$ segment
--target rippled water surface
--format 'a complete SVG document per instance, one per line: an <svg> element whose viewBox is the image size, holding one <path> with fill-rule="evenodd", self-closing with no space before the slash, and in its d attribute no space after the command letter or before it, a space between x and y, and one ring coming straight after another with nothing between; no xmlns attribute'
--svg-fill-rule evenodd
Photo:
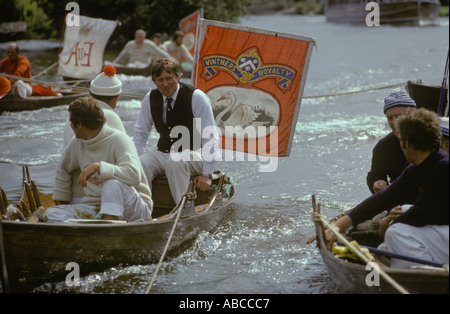
<svg viewBox="0 0 450 314"><path fill-rule="evenodd" d="M350 208L370 194L364 180L370 165L371 151L377 140L389 132L382 110L384 97L393 89L376 89L382 87L422 79L425 84L440 85L447 55L449 32L448 19L441 19L441 25L433 27L359 27L326 23L323 16L300 16L267 15L263 16L247 16L239 21L243 25L312 37L318 42L313 52L298 121L296 127L290 157L279 159L277 171L270 173L261 173L257 162L223 162L218 166L230 176L237 188L237 199L220 226L212 233L203 233L180 255L164 262L152 290L156 293L290 293L315 294L340 292L333 284L314 245L305 245L305 241L314 232L311 220L311 195L316 194L326 215L330 217ZM48 109L0 115L0 183L12 201L20 195L21 164L30 165L31 176L43 191L50 192L52 188L54 167L61 153L63 124L67 116L67 106ZM156 264L114 268L82 278L81 287L75 289L59 283L41 285L36 291L59 293L72 292L95 293L143 293L155 270ZM22 53L29 57L33 66L33 73L37 73L56 61L55 50L39 50L41 42L26 42ZM121 99L116 111L122 119L130 137L140 108L140 100ZM150 78L121 76L125 91L144 95L153 86ZM308 98L311 96L365 90L371 91L332 97ZM112 59L118 52L107 51L106 58ZM158 138L152 134L152 143ZM45 42L49 47L55 43Z"/></svg>

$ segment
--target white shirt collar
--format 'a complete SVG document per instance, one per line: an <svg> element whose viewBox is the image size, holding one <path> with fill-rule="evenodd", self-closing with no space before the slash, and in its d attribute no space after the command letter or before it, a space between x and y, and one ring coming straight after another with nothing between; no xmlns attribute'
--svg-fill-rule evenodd
<svg viewBox="0 0 450 314"><path fill-rule="evenodd" d="M180 89L180 84L178 83L177 89L174 94L170 97L171 99L172 97L173 101L171 105L173 107L175 103L176 99ZM167 98L170 98L163 95L164 107L165 108L167 104Z"/></svg>

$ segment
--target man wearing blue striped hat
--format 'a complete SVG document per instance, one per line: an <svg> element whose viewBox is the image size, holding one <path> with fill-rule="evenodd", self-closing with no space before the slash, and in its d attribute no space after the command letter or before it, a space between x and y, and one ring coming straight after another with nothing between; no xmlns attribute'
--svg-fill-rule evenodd
<svg viewBox="0 0 450 314"><path fill-rule="evenodd" d="M415 101L405 92L401 90L395 90L386 97L384 101L384 112L387 118L388 124L392 131L377 143L373 150L371 169L368 173L366 178L367 184L371 192L375 193L385 188L401 174L407 165L406 158L401 149L399 140L394 131L396 122L398 117L403 114L408 107L416 107Z"/></svg>

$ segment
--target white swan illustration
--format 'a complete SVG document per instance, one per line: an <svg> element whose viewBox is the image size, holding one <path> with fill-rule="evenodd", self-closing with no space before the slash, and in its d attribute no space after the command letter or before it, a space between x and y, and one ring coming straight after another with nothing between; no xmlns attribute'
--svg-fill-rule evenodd
<svg viewBox="0 0 450 314"><path fill-rule="evenodd" d="M253 107L247 104L236 104L236 98L233 92L227 91L216 101L229 100L230 102L228 106L217 115L216 120L216 125L220 127L227 126L240 126L243 128L250 125L255 125L255 126L267 124L271 122L265 122L255 121L261 113L256 113ZM222 119L229 111L230 113L229 117L225 120Z"/></svg>

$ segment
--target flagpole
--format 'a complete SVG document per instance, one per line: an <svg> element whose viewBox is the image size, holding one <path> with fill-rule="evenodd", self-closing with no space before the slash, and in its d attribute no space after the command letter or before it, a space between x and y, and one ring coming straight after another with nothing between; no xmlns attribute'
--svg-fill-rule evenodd
<svg viewBox="0 0 450 314"><path fill-rule="evenodd" d="M202 17L197 20L197 25L195 43L194 57L194 61L195 71L193 71L192 75L196 74L194 78L191 77L193 84L194 87L197 87L198 73L199 65L198 63L199 59L200 41L200 31L203 24L203 19Z"/></svg>
<svg viewBox="0 0 450 314"><path fill-rule="evenodd" d="M59 48L57 58L57 62L55 72L54 79L56 82L56 77L58 72L59 62L60 55L62 48L62 44L65 33L65 27L66 23L67 13L65 13L65 15L62 28L62 32L61 32Z"/></svg>

